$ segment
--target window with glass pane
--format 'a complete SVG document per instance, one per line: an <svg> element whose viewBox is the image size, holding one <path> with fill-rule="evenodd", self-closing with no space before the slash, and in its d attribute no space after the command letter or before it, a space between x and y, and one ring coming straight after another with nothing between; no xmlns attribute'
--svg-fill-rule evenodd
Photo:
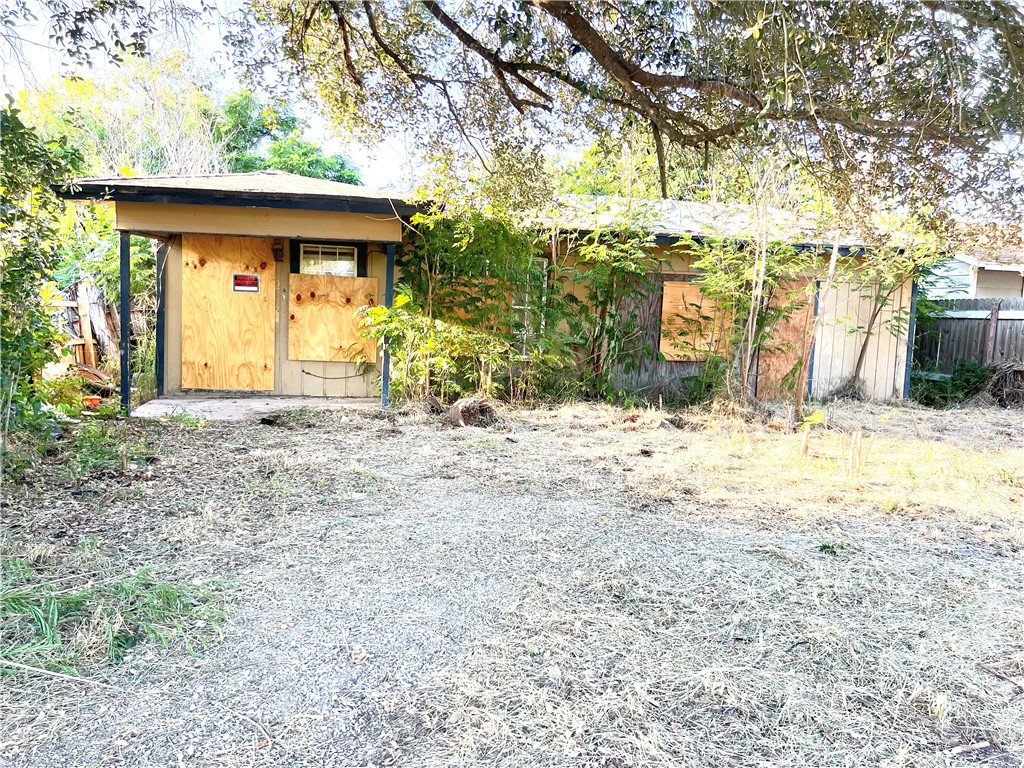
<svg viewBox="0 0 1024 768"><path fill-rule="evenodd" d="M357 276L356 247L352 246L327 244L301 243L300 248L300 272L304 274L311 274L341 276Z"/></svg>

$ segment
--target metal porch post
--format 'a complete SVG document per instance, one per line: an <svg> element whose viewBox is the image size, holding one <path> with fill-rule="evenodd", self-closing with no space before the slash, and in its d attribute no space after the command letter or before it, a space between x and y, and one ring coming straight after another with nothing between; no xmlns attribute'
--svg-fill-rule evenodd
<svg viewBox="0 0 1024 768"><path fill-rule="evenodd" d="M906 399L910 397L911 376L913 367L916 330L916 317L919 286L917 280L912 280L910 316L909 319L905 371L902 393L902 397Z"/></svg>
<svg viewBox="0 0 1024 768"><path fill-rule="evenodd" d="M155 368L157 396L164 396L165 358L164 354L165 330L165 273L168 245L166 241L160 241L156 249L156 294L157 300L155 338Z"/></svg>
<svg viewBox="0 0 1024 768"><path fill-rule="evenodd" d="M120 259L120 402L123 413L128 416L130 409L130 298L130 257L131 235L126 231L119 231Z"/></svg>
<svg viewBox="0 0 1024 768"><path fill-rule="evenodd" d="M385 283L385 294L384 298L385 306L390 309L393 304L395 254L396 250L394 243L387 243L387 253ZM381 404L382 408L388 407L390 398L390 357L388 349L388 338L384 337L383 342L382 365Z"/></svg>

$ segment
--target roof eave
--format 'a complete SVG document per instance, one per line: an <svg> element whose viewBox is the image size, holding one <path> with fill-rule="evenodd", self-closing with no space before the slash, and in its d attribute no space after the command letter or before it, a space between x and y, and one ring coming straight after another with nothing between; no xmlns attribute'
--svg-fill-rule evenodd
<svg viewBox="0 0 1024 768"><path fill-rule="evenodd" d="M416 206L396 198L374 198L353 196L274 194L255 192L218 191L177 188L144 189L102 184L81 184L73 186L53 185L54 192L63 199L168 204L205 205L342 212L365 214L410 216L419 210Z"/></svg>
<svg viewBox="0 0 1024 768"><path fill-rule="evenodd" d="M990 262L968 254L956 254L952 258L973 268L994 271L1019 272L1024 271L1024 263Z"/></svg>

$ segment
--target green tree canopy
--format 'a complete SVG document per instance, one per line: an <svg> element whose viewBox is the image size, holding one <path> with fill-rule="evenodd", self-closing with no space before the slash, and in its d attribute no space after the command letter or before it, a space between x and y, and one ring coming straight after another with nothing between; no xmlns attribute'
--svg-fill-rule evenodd
<svg viewBox="0 0 1024 768"><path fill-rule="evenodd" d="M649 132L665 182L669 146L700 154L707 148L732 144L780 146L821 181L840 204L868 198L935 210L936 203L1018 219L1022 192L1014 164L1021 160L1020 137L1024 128L1024 13L1011 1L877 0L825 4L811 0L649 0L620 3L543 0L447 4L425 0L405 3L262 0L251 4L247 28L235 38L244 55L264 72L268 61L285 57L303 83L312 83L336 119L378 133L409 125L439 145L455 137L486 158L489 147L512 136L578 141L579 136L616 134L629 125Z"/></svg>
<svg viewBox="0 0 1024 768"><path fill-rule="evenodd" d="M358 169L342 154L327 155L320 146L301 137L301 121L286 103L280 102L263 103L252 91L243 90L226 98L221 106L216 125L216 132L221 141L228 170L232 172L245 172L274 169L311 177L353 184L361 184Z"/></svg>

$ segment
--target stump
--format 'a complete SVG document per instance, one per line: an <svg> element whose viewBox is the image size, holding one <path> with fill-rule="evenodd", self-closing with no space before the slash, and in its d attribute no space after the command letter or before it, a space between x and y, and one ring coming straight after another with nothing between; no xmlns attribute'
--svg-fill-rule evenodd
<svg viewBox="0 0 1024 768"><path fill-rule="evenodd" d="M485 427L492 426L500 421L500 417L497 411L487 399L476 396L457 400L450 408L448 412L448 420L453 426L464 427L468 426Z"/></svg>

